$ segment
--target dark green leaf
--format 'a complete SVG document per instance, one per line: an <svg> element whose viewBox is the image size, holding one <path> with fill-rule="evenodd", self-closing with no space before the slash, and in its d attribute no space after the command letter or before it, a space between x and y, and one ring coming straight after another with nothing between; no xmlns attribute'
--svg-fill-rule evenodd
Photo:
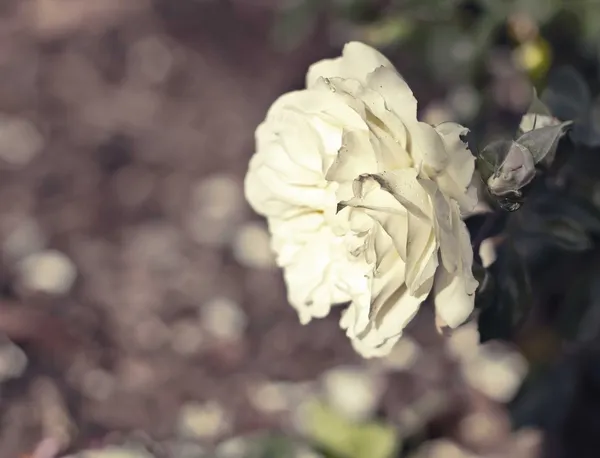
<svg viewBox="0 0 600 458"><path fill-rule="evenodd" d="M579 118L587 112L591 103L591 96L589 87L581 75L573 67L563 67L554 71L550 76L548 80L548 85L542 96L542 100L550 109L553 115L562 120L575 120Z"/></svg>
<svg viewBox="0 0 600 458"><path fill-rule="evenodd" d="M398 448L398 438L394 428L386 424L378 422L355 423L348 420L328 405L315 400L307 406L308 420L308 428L307 435L318 446L332 455L341 458L391 458Z"/></svg>
<svg viewBox="0 0 600 458"><path fill-rule="evenodd" d="M521 231L529 236L540 237L546 240L550 244L569 251L585 251L593 246L592 236L600 235L600 210L585 200L554 191L549 191L531 200L530 211L523 215Z"/></svg>
<svg viewBox="0 0 600 458"><path fill-rule="evenodd" d="M590 289L588 306L586 312L583 317L578 328L577 337L577 341L584 343L588 343L596 341L600 335L600 285L597 280L600 266L596 266L593 272L595 274L588 284Z"/></svg>
<svg viewBox="0 0 600 458"><path fill-rule="evenodd" d="M592 240L584 228L575 220L564 218L548 219L544 223L544 228L542 234L547 237L549 243L554 244L558 247L565 250L574 252L585 251L589 249L593 246Z"/></svg>
<svg viewBox="0 0 600 458"><path fill-rule="evenodd" d="M282 436L268 435L256 440L254 447L254 451L251 458L293 458L296 454L297 444L292 440Z"/></svg>
<svg viewBox="0 0 600 458"><path fill-rule="evenodd" d="M476 164L477 169L483 180L486 184L489 179L499 168L504 161L512 145L512 141L498 140L486 145L478 155Z"/></svg>
<svg viewBox="0 0 600 458"><path fill-rule="evenodd" d="M542 428L547 431L557 431L562 425L567 414L575 393L577 384L577 368L575 362L570 358L553 367L540 369L532 372L509 407L512 423L515 428L520 428L528 426Z"/></svg>
<svg viewBox="0 0 600 458"><path fill-rule="evenodd" d="M579 340L578 336L583 335L582 340L586 340L584 335L588 333L584 328L580 333L580 329L590 317L585 318L588 313L589 309L600 304L600 297L592 298L591 286L594 282L596 275L600 273L597 269L581 269L578 273L568 287L560 304L555 326L557 330L563 338L570 340Z"/></svg>
<svg viewBox="0 0 600 458"><path fill-rule="evenodd" d="M489 303L482 307L479 317L479 329L481 342L493 339L503 339L508 340L514 333L527 315L532 303L532 298L529 274L523 261L513 245L507 242L498 247L498 257L496 261L488 270L492 282L490 286L490 296L486 299ZM483 296L482 301L487 296Z"/></svg>
<svg viewBox="0 0 600 458"><path fill-rule="evenodd" d="M591 147L596 147L600 146L600 98L596 100L596 101L593 107L573 126L573 130L571 136L574 142Z"/></svg>

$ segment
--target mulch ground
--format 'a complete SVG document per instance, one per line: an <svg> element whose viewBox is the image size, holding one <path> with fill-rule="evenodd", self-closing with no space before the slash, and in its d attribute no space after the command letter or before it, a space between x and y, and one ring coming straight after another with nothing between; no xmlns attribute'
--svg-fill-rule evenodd
<svg viewBox="0 0 600 458"><path fill-rule="evenodd" d="M0 458L31 452L44 437L64 434L71 450L98 445L138 430L159 441L174 436L179 409L188 402L216 400L233 416L231 435L281 426L278 419L257 413L248 402L247 387L260 380L313 380L333 365L359 362L338 326L336 316L301 327L293 310L287 305L280 273L272 268L249 268L238 261L231 244L237 228L256 218L243 202L241 184L253 146L253 131L276 96L302 84L306 65L333 52L325 44L325 31L317 31L292 52L278 52L269 44L274 2L107 0L4 0L0 6L0 121L22 126L0 137L0 240L3 248L0 282L0 330L24 350L29 360L24 375L0 384ZM24 286L13 234L21 234L19 253L54 248L66 254L78 270L74 286L64 295L38 294ZM206 338L203 344L184 351L174 341L186 331L193 338L201 305L222 295L240 305L249 323L240 339L228 343ZM429 387L405 375L395 375L394 390L386 395L383 411L390 415ZM216 174L227 185L221 202L203 185ZM447 385L448 371L436 370L432 384ZM437 342L429 327L427 341Z"/></svg>

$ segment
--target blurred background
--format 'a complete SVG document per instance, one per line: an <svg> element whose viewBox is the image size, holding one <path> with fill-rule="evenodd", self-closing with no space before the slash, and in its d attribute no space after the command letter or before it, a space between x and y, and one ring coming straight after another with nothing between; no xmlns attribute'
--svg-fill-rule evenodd
<svg viewBox="0 0 600 458"><path fill-rule="evenodd" d="M302 327L287 301L281 274L274 264L264 221L252 213L244 200L242 182L254 145L253 131L280 93L302 87L309 63L339 54L345 41L360 40L382 49L408 81L418 99L422 119L435 124L452 118L472 128L476 145L498 135L512 135L530 100L530 81L542 89L553 69L571 64L596 94L599 85L600 3L590 0L97 0L0 0L0 458L187 458L214 457L226 458L559 457L597 457L600 426L597 350L567 348L545 318L530 324L526 335L478 344L477 322L465 325L448 338L437 334L430 311L425 306L391 355L381 360L360 360L339 328L336 314ZM584 168L598 171L592 158Z"/></svg>

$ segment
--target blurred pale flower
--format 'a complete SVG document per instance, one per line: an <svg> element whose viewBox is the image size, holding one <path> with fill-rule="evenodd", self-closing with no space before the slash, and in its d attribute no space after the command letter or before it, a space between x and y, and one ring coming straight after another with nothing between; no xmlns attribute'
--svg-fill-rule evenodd
<svg viewBox="0 0 600 458"><path fill-rule="evenodd" d="M471 273L473 255L467 231L460 214L472 210L477 202L476 190L471 185L475 160L461 139L468 129L453 123L444 123L435 127L417 120L417 102L407 84L388 60L375 50L361 43L346 44L342 57L318 62L310 67L306 80L307 89L285 94L274 103L256 133L257 152L251 160L245 183L246 196L252 207L267 218L278 265L283 268L290 302L297 310L302 324L327 315L332 305L350 303L340 322L358 352L366 357L381 356L388 353L432 289L438 317L450 326L457 327L471 313L477 284Z"/></svg>
<svg viewBox="0 0 600 458"><path fill-rule="evenodd" d="M528 370L527 362L523 356L513 349L498 342L488 342L478 347L477 352L470 357L463 359L461 369L466 380L471 386L495 401L503 403L511 401L517 393Z"/></svg>
<svg viewBox="0 0 600 458"><path fill-rule="evenodd" d="M365 421L373 415L378 406L385 387L382 378L376 373L356 367L338 367L329 370L323 374L322 381L325 396L328 404L344 417L356 422Z"/></svg>

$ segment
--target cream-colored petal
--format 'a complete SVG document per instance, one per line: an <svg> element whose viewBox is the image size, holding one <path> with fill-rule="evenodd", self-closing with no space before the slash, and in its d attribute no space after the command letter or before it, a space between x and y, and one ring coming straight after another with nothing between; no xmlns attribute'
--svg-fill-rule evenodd
<svg viewBox="0 0 600 458"><path fill-rule="evenodd" d="M342 145L326 176L327 180L341 182L351 181L355 179L360 175L364 173L376 173L378 170L377 164L368 133L363 131L345 131L342 140Z"/></svg>
<svg viewBox="0 0 600 458"><path fill-rule="evenodd" d="M302 90L284 94L276 100L268 111L266 120L267 122L275 118L281 110L290 109L307 116L314 115L328 117L327 121L335 123L339 126L349 130L356 130L367 129L365 122L361 116L345 102L344 98L335 93L329 91L307 90Z"/></svg>
<svg viewBox="0 0 600 458"><path fill-rule="evenodd" d="M397 342L400 338L405 327L415 316L426 295L413 296L408 293L406 285L399 285L392 284L387 287L393 290L379 310L376 317L372 320L366 330L358 336L352 338L352 344L356 351L366 358L378 357L385 356Z"/></svg>
<svg viewBox="0 0 600 458"><path fill-rule="evenodd" d="M256 136L257 152L251 159L250 168L251 172L261 167L267 167L273 170L286 182L303 186L320 186L323 182L323 176L320 171L321 153L321 144L320 140L314 131L303 132L306 143L305 156L313 156L313 158L304 158L300 161L286 149L278 134L274 133L272 128L263 124L257 128ZM315 167L309 166L312 161Z"/></svg>
<svg viewBox="0 0 600 458"><path fill-rule="evenodd" d="M475 168L475 159L468 148L468 146L460 137L468 133L468 129L456 123L448 122L439 125L435 128L441 137L450 159L446 168L436 180L444 193L456 200L464 211L471 211L477 203L476 195L472 192L469 194L467 190L471 184L473 175Z"/></svg>
<svg viewBox="0 0 600 458"><path fill-rule="evenodd" d="M438 265L438 244L433 227L424 225L423 221L409 213L408 222L407 249L407 256L406 260L407 266L406 280L410 294L415 295L425 292L429 292L433 282L433 278Z"/></svg>
<svg viewBox="0 0 600 458"><path fill-rule="evenodd" d="M343 49L342 56L334 59L326 59L318 62L310 66L306 78L306 86L309 88L313 86L319 78L327 78L340 77L348 79L355 79L365 83L367 75L378 67L383 66L393 67L389 60L375 49L369 46L359 42L350 42L345 45Z"/></svg>
<svg viewBox="0 0 600 458"><path fill-rule="evenodd" d="M471 243L470 235L466 225L460 216L458 209L453 212L453 228L456 239L459 241L461 266L462 268L462 276L464 280L467 294L474 294L478 286L478 282L474 277L472 272L473 254L473 249Z"/></svg>
<svg viewBox="0 0 600 458"><path fill-rule="evenodd" d="M385 101L386 106L400 118L406 122L414 122L417 118L417 101L414 96L412 91L406 82L396 70L392 67L382 66L374 70L367 78L368 87L379 93Z"/></svg>
<svg viewBox="0 0 600 458"><path fill-rule="evenodd" d="M461 324L471 313L474 307L475 293L478 283L473 276L472 271L473 253L468 230L465 224L460 218L457 206L452 212L452 225L454 236L459 248L459 265L457 270L451 273L444 267L440 268L436 274L434 289L434 299L437 315L452 328Z"/></svg>
<svg viewBox="0 0 600 458"><path fill-rule="evenodd" d="M436 226L436 236L439 243L440 259L445 268L450 272L455 272L461 265L461 259L459 241L455 234L453 226L454 222L452 205L448 198L436 187L430 191L430 195L433 202Z"/></svg>
<svg viewBox="0 0 600 458"><path fill-rule="evenodd" d="M381 172L388 170L411 168L413 162L411 157L402 145L406 143L406 135L404 135L403 140L399 141L397 136L393 136L389 131L382 128L376 121L381 121L368 116L368 123L371 131L370 136L371 143L374 153L378 171Z"/></svg>
<svg viewBox="0 0 600 458"><path fill-rule="evenodd" d="M395 292L402 288L404 284L405 263L396 256L392 256L390 268L379 278L372 279L370 283L371 291L371 295L366 320L359 320L359 311L364 310L364 305L357 301L352 301L342 316L341 322L342 328L347 330L347 335L352 339L362 337L375 326L380 324L383 315L379 313L385 304Z"/></svg>
<svg viewBox="0 0 600 458"><path fill-rule="evenodd" d="M389 193L411 213L423 221L432 223L432 211L430 198L425 190L422 186L417 178L417 172L413 169L400 169L402 170L387 171L362 177L361 180L366 181L374 181L385 191Z"/></svg>
<svg viewBox="0 0 600 458"><path fill-rule="evenodd" d="M361 92L363 86L358 80L350 79L336 78L319 78L312 87L311 90L323 93L330 93L351 108L364 120L366 118L365 111L365 104L355 95Z"/></svg>
<svg viewBox="0 0 600 458"><path fill-rule="evenodd" d="M274 150L263 144L265 140L280 146L280 151L284 151L295 164L300 168L310 172L317 177L322 177L322 169L325 152L324 143L319 132L311 124L307 118L291 110L282 110L268 122L261 125L256 134L257 152L270 152ZM277 159L265 157L264 162L273 168L278 167ZM337 141L341 143L341 131Z"/></svg>
<svg viewBox="0 0 600 458"><path fill-rule="evenodd" d="M406 260L407 266L406 280L411 294L415 294L422 288L429 289L437 266L437 250L438 246L435 234L431 199L417 178L416 172L412 169L402 169L397 171L361 176L356 182L356 197L344 204L364 209L377 220L391 237L401 258Z"/></svg>
<svg viewBox="0 0 600 458"><path fill-rule="evenodd" d="M345 72L342 65L342 57L335 58L324 59L313 64L308 69L306 77L306 87L310 89L315 88L319 82L320 79L326 79L338 77L347 78L344 74Z"/></svg>
<svg viewBox="0 0 600 458"><path fill-rule="evenodd" d="M422 286L426 289L432 280L437 264L437 250L438 246L435 234L431 199L425 189L417 178L416 173L413 169L404 169L391 172L385 172L377 175L376 178L381 187L390 194L407 209L406 256L407 269L406 274L406 280L410 293L414 295ZM398 235L391 234L394 240ZM401 238L400 243L405 242Z"/></svg>
<svg viewBox="0 0 600 458"><path fill-rule="evenodd" d="M434 299L436 314L449 326L453 328L457 327L465 321L473 311L475 295L473 293L469 294L465 277L460 272L450 273L443 267L437 270L434 286Z"/></svg>
<svg viewBox="0 0 600 458"><path fill-rule="evenodd" d="M432 238L433 227L431 203L429 197L417 179L415 170L410 169L405 169L392 172L384 172L380 174L362 175L355 183L355 197L343 204L353 207L363 209L379 223L391 238L401 258L414 263L414 266L410 266L411 288L417 288L421 273L425 271L429 258L424 256L425 250L430 258L435 248L435 237Z"/></svg>
<svg viewBox="0 0 600 458"><path fill-rule="evenodd" d="M428 124L421 122L415 122L410 124L407 123L407 128L410 134L412 146L411 153L417 169L422 177L432 179L441 174L446 168L450 162L450 158L440 135L433 127Z"/></svg>
<svg viewBox="0 0 600 458"><path fill-rule="evenodd" d="M387 107L386 101L380 93L356 80L336 78L321 80L315 86L326 92L333 92L348 103L366 122L374 135L379 138L392 150L397 150L396 157L391 157L390 161L380 162L380 170L406 167L411 165L412 161L406 149L408 145L408 136L405 124L401 118ZM415 115L413 121L417 120Z"/></svg>
<svg viewBox="0 0 600 458"><path fill-rule="evenodd" d="M288 292L288 299L291 304L298 311L302 324L308 323L312 318L320 318L325 316L329 313L331 306L352 300L366 294L370 296L367 280L365 276L369 269L367 265L359 259L353 262L348 259L342 238L334 236L329 228L325 228L314 234L310 241L297 250L294 256L283 270Z"/></svg>
<svg viewBox="0 0 600 458"><path fill-rule="evenodd" d="M335 212L337 201L335 194L335 187L328 185L321 187L315 187L294 185L287 182L275 171L267 166L255 167L251 165L252 169L247 175L244 182L245 194L247 200L256 212L268 217L291 218L308 211Z"/></svg>
<svg viewBox="0 0 600 458"><path fill-rule="evenodd" d="M291 219L269 218L268 223L269 230L272 236L271 246L277 255L277 264L281 267L285 267L293 262L297 253L319 233L326 224L323 213L313 211L300 214Z"/></svg>
<svg viewBox="0 0 600 458"><path fill-rule="evenodd" d="M406 242L408 233L408 213L404 207L388 193L379 188L369 192L365 198L361 200L365 213L378 223L389 238L400 258L405 260L407 256L407 246Z"/></svg>

